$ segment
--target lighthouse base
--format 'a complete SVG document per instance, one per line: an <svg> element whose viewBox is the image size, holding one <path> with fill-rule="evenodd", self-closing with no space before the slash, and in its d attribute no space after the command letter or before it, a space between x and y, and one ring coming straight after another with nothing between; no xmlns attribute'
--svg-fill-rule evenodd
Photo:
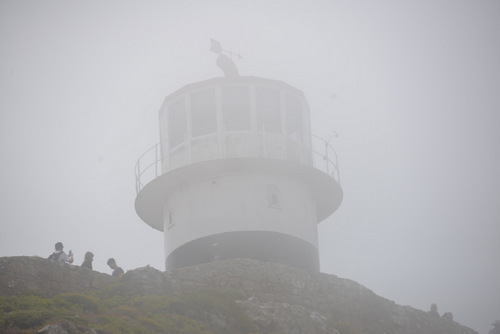
<svg viewBox="0 0 500 334"><path fill-rule="evenodd" d="M313 272L319 272L319 254L317 248L311 244L298 238L281 233L265 231L246 231L242 232L230 232L207 236L187 243L174 250L166 259L166 267L167 271L173 270L184 267L226 259L239 258L246 258L269 262L276 262L296 267Z"/></svg>

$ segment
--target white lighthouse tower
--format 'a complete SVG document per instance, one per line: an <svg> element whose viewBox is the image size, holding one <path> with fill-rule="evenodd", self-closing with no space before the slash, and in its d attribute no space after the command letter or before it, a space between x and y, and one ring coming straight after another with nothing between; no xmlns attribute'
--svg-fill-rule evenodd
<svg viewBox="0 0 500 334"><path fill-rule="evenodd" d="M248 258L282 263L312 271L319 271L317 224L332 214L340 206L342 195L335 153L327 142L312 135L310 129L310 115L307 101L301 91L281 81L248 76L239 76L233 67L225 76L190 84L167 96L159 112L161 142L138 159L136 174L137 196L135 206L137 213L144 222L164 233L166 270L231 258Z"/></svg>

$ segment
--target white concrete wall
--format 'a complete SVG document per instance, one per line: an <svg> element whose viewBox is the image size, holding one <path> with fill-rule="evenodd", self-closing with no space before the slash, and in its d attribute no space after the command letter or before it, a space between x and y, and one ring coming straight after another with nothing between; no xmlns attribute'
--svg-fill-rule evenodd
<svg viewBox="0 0 500 334"><path fill-rule="evenodd" d="M165 251L166 257L178 247L190 241L210 235L234 231L272 231L287 234L304 240L317 247L317 227L316 202L306 186L294 180L281 176L241 172L243 173L231 173L208 179L194 181L179 187L166 201L164 205L164 223ZM276 193L278 197L278 205L270 204L271 193ZM169 225L171 217L174 225Z"/></svg>

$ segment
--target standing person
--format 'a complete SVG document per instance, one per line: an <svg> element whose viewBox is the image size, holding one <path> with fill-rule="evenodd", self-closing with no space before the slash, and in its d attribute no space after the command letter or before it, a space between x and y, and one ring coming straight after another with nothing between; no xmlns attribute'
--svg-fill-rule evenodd
<svg viewBox="0 0 500 334"><path fill-rule="evenodd" d="M123 269L117 266L116 262L114 258L110 258L109 260L108 258L107 264L112 270L113 268L112 276L115 277L121 277L124 273Z"/></svg>
<svg viewBox="0 0 500 334"><path fill-rule="evenodd" d="M495 321L492 325L495 327L489 331L489 334L500 334L500 320Z"/></svg>
<svg viewBox="0 0 500 334"><path fill-rule="evenodd" d="M430 311L429 313L434 317L439 317L438 308L437 309L437 304L433 303L431 306Z"/></svg>
<svg viewBox="0 0 500 334"><path fill-rule="evenodd" d="M63 250L64 246L63 246L62 242L57 242L55 245L55 252L48 257L49 260L53 260L59 262L68 263L72 264L74 260L72 251L70 249L69 255L64 252Z"/></svg>
<svg viewBox="0 0 500 334"><path fill-rule="evenodd" d="M93 269L92 264L93 259L94 255L92 252L88 251L85 254L84 260L81 266L92 270Z"/></svg>

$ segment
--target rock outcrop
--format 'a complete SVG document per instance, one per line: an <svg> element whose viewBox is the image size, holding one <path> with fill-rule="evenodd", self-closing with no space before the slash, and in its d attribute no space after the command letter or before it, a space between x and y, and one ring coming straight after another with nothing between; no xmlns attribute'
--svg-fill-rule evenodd
<svg viewBox="0 0 500 334"><path fill-rule="evenodd" d="M344 332L359 333L436 334L472 334L476 332L451 320L433 316L429 313L407 306L401 306L377 295L365 287L351 280L340 278L334 275L308 272L277 263L267 263L246 259L229 260L180 269L167 275L167 290L176 291L186 291L207 287L221 287L241 290L252 302L242 304L250 314L258 308L261 312L259 318L273 318L274 313L286 308L301 307L309 312L309 317L319 319L323 317L328 318L339 331L343 327ZM303 330L296 333L315 333L317 332ZM318 323L315 328L322 329L325 325ZM300 318L291 317L292 323ZM267 310L267 317L261 314ZM335 333L329 329L328 333Z"/></svg>
<svg viewBox="0 0 500 334"><path fill-rule="evenodd" d="M240 291L244 297L236 303L259 329L261 333L308 333L313 334L336 333L451 334L477 334L476 332L450 319L446 319L408 306L402 306L377 295L365 287L351 280L340 278L334 275L308 272L276 263L267 263L246 259L225 260L181 269L165 273L148 266L127 272L120 281L128 287L143 294L175 294L210 289L228 289ZM17 295L28 289L40 291L47 296L68 292L82 292L101 288L117 280L108 275L69 265L54 263L45 259L34 257L10 257L0 259L0 295ZM225 319L213 319L221 322Z"/></svg>
<svg viewBox="0 0 500 334"><path fill-rule="evenodd" d="M52 296L63 293L70 292L83 292L102 288L112 282L112 278L108 275L77 266L57 262L38 257L31 257L19 256L17 257L6 257L0 258L0 295L5 296L17 295L22 293L27 290L33 290L40 291L46 296Z"/></svg>

